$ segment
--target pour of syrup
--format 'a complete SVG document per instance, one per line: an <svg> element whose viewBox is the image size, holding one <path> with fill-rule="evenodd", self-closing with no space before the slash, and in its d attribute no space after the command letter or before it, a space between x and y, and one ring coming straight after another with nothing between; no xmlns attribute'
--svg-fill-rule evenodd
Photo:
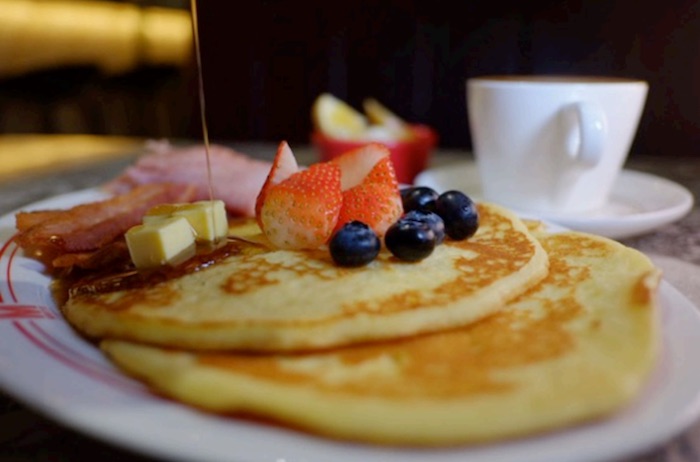
<svg viewBox="0 0 700 462"><path fill-rule="evenodd" d="M192 23L195 51L198 82L198 93L203 140L204 141L207 171L208 192L210 201L214 200L212 173L210 154L210 144L206 114L206 108L202 65L197 8L197 0L191 0L191 9ZM214 216L213 228L217 230L216 216Z"/></svg>
<svg viewBox="0 0 700 462"><path fill-rule="evenodd" d="M206 116L205 96L200 45L197 8L197 0L191 0L190 4L191 10L193 32L195 49L198 84L198 94L203 138L205 149L209 198L212 201L214 197L210 155L210 146Z"/></svg>

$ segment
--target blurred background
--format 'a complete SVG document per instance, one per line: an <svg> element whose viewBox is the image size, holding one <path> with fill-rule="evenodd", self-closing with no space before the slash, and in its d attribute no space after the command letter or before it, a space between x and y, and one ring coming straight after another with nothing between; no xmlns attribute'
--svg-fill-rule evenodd
<svg viewBox="0 0 700 462"><path fill-rule="evenodd" d="M661 2L573 0L507 0L463 2L404 0L330 2L318 0L233 2L225 0L199 0L198 11L209 135L213 141L287 141L309 143L311 104L321 92L329 91L359 109L362 99L373 96L407 121L431 124L439 133L441 147L470 149L465 96L465 78L492 73L552 73L629 76L650 82L650 91L632 154L681 157L699 155L700 123L700 1L668 0ZM197 140L201 135L189 0L146 0L138 1L0 0L0 133L79 133Z"/></svg>

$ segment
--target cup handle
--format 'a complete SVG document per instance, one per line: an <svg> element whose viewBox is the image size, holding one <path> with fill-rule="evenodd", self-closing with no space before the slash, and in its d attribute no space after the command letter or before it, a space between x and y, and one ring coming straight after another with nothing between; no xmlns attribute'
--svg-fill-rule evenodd
<svg viewBox="0 0 700 462"><path fill-rule="evenodd" d="M565 108L563 112L565 127L566 152L572 161L583 166L592 167L598 164L602 157L603 149L608 129L607 119L601 108L595 104L583 102L577 102Z"/></svg>

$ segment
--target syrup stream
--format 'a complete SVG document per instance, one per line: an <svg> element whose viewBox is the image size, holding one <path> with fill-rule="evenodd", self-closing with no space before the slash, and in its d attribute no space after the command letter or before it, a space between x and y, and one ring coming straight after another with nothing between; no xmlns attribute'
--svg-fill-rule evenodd
<svg viewBox="0 0 700 462"><path fill-rule="evenodd" d="M203 138L205 149L207 172L208 192L210 201L214 200L212 173L210 154L210 145L206 115L206 110L204 84L201 55L197 8L197 0L191 0L191 11L193 32L195 48L198 82L198 91L200 110L200 117L201 121ZM213 229L218 229L216 215L214 215Z"/></svg>
<svg viewBox="0 0 700 462"><path fill-rule="evenodd" d="M191 7L192 23L195 47L196 60L198 76L198 92L200 107L200 114L206 157L207 172L209 195L210 200L214 199L211 165L209 150L209 138L206 117L205 101L203 77L199 35L197 8L197 0L191 0Z"/></svg>

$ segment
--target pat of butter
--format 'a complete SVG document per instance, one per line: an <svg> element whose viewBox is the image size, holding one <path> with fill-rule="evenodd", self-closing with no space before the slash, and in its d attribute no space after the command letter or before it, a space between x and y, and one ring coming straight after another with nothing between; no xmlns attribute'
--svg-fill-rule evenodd
<svg viewBox="0 0 700 462"><path fill-rule="evenodd" d="M131 258L137 268L144 269L156 267L167 264L175 265L194 256L196 251L195 235L187 219L183 217L169 217L135 226L128 230L125 235L126 240Z"/></svg>
<svg viewBox="0 0 700 462"><path fill-rule="evenodd" d="M220 200L214 200L212 201L200 201L192 203L178 204L165 204L156 206L149 210L143 218L143 223L148 223L160 220L166 218L180 216L186 218L195 232L196 240L200 242L215 242L227 236L228 232L228 222L224 202Z"/></svg>

